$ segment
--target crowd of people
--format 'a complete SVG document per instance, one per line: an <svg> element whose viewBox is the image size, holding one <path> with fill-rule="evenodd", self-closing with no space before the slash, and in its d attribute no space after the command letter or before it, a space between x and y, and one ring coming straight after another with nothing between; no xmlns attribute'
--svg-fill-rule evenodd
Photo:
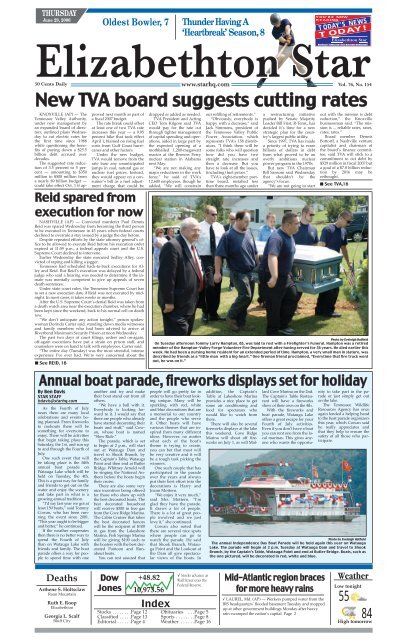
<svg viewBox="0 0 407 640"><path fill-rule="evenodd" d="M288 210L283 214L281 226L276 230L276 216L269 212L266 222L259 232L258 241L266 242L261 259L250 227L251 213L245 210L229 214L229 222L225 226L218 222L218 213L215 206L207 205L204 210L204 218L202 223L191 217L181 221L179 234L165 237L163 228L156 228L154 242L154 273L158 278L158 303L161 308L165 335L172 336L191 335L197 308L202 308L202 323L227 322L231 331L238 332L245 326L248 308L253 300L256 279L259 279L259 301L265 305L267 317L267 336L294 335L294 330L289 326L302 295L296 288L292 275L292 269L296 244L323 246L342 254L350 270L346 229L352 220L352 212L343 210L335 222L324 227L319 238L317 229L312 223L315 214L311 206L305 206L300 215ZM324 318L337 318L341 315L334 310L340 287L336 287L318 295L315 314ZM222 269L225 259L229 269L229 290L236 289L237 295L224 318L219 313L221 297Z"/></svg>

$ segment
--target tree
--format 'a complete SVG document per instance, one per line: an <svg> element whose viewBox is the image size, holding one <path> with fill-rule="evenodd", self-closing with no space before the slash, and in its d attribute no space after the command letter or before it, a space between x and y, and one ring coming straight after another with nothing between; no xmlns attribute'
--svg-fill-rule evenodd
<svg viewBox="0 0 407 640"><path fill-rule="evenodd" d="M161 222L163 218L164 212L164 200L158 196L153 196L152 201L152 222L153 226L157 223Z"/></svg>
<svg viewBox="0 0 407 640"><path fill-rule="evenodd" d="M223 221L223 215L224 211L223 204L223 196L213 196L207 195L209 196L202 196L197 198L196 205L196 211L199 216L203 218L203 213L205 206L210 205L215 206L218 212L218 221Z"/></svg>
<svg viewBox="0 0 407 640"><path fill-rule="evenodd" d="M305 195L301 194L301 199L305 200L305 204L315 207L320 204L324 209L326 207L327 197L328 196L323 196Z"/></svg>
<svg viewBox="0 0 407 640"><path fill-rule="evenodd" d="M335 222L339 216L341 212L345 209L343 202L343 198L333 198L328 202L326 207L327 211L327 216L328 222Z"/></svg>
<svg viewBox="0 0 407 640"><path fill-rule="evenodd" d="M366 196L355 196L356 205L358 206L361 205L368 205L368 197Z"/></svg>
<svg viewBox="0 0 407 640"><path fill-rule="evenodd" d="M343 209L345 209L351 211L355 208L355 198L352 196L343 196L342 200L343 202Z"/></svg>
<svg viewBox="0 0 407 640"><path fill-rule="evenodd" d="M209 470L209 486L211 487L215 486L219 486L222 484L221 483L218 472L211 466Z"/></svg>

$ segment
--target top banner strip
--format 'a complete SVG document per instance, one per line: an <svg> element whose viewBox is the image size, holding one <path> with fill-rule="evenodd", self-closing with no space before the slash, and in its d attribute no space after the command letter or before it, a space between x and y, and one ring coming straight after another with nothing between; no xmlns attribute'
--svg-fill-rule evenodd
<svg viewBox="0 0 407 640"><path fill-rule="evenodd" d="M281 8L247 8L243 9L235 8L197 8L195 7L187 8L99 8L93 7L86 10L87 13L178 13L263 13L268 14L273 11L276 12L288 12L287 7ZM314 13L318 14L323 12L339 14L372 13L372 8L332 8L334 7L324 8L319 7L317 8L305 8L289 9L289 14L300 13Z"/></svg>

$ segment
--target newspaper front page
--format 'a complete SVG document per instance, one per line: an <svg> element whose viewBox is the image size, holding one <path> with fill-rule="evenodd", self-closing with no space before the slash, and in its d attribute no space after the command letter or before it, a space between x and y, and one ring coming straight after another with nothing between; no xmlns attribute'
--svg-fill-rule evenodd
<svg viewBox="0 0 407 640"><path fill-rule="evenodd" d="M372 236L374 221L373 129L375 121L373 98L375 12L370 7L304 6L235 5L169 4L76 7L69 3L33 8L31 41L33 172L31 211L34 260L33 278L34 444L34 628L37 633L174 631L371 632L374 628L373 586L373 407Z"/></svg>

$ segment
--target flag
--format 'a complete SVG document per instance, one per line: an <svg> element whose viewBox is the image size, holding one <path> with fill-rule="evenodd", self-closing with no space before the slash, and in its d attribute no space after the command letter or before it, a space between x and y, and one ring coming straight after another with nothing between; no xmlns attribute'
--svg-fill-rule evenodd
<svg viewBox="0 0 407 640"><path fill-rule="evenodd" d="M344 458L342 461L342 470L348 472L352 471L352 467Z"/></svg>
<svg viewBox="0 0 407 640"><path fill-rule="evenodd" d="M317 468L315 465L312 465L312 474L313 478L319 478L319 476Z"/></svg>

